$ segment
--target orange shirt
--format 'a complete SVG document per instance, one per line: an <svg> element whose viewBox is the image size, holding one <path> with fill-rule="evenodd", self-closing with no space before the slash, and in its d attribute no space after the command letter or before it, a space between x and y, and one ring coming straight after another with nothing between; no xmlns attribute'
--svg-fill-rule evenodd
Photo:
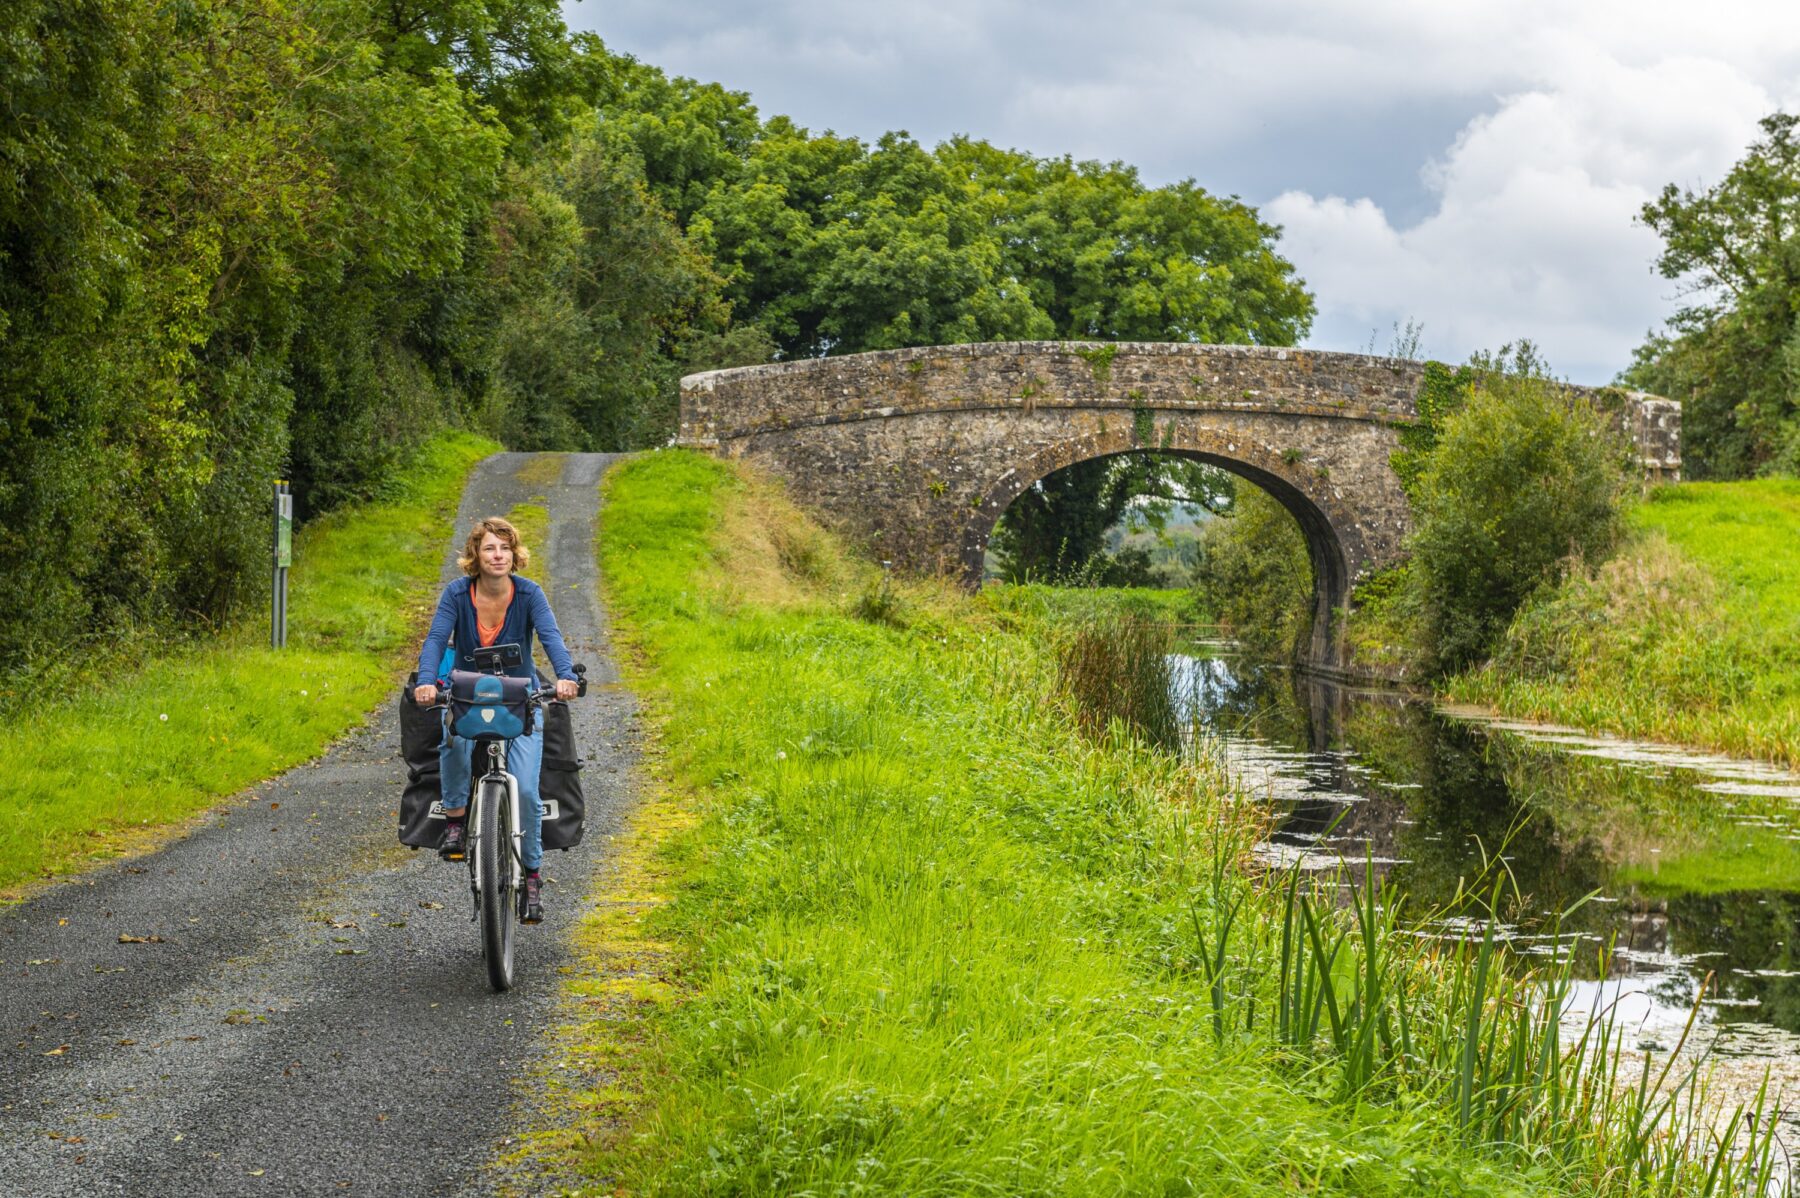
<svg viewBox="0 0 1800 1198"><path fill-rule="evenodd" d="M481 646L491 646L496 642L505 624L505 615L517 591L509 577L509 592L506 606L503 610L500 621L491 626L482 622L479 607L475 602L476 588L472 586L470 590L471 605L476 608L476 622L479 642Z"/></svg>

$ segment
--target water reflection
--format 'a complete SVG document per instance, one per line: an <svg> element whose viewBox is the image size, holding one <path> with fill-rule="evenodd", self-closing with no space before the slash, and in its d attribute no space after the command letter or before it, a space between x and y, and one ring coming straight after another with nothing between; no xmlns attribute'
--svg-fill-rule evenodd
<svg viewBox="0 0 1800 1198"><path fill-rule="evenodd" d="M1717 980L1703 1007L1700 1032L1719 1054L1793 1059L1800 1028L1800 777L1771 767L1598 738L1566 730L1480 720L1385 693L1348 688L1235 657L1225 646L1204 646L1172 662L1183 715L1208 735L1249 793L1271 807L1275 830L1262 850L1274 861L1325 869L1373 858L1378 873L1405 894L1411 912L1435 912L1448 929L1482 912L1469 893L1472 880L1506 870L1508 934L1523 951L1549 954L1574 949L1588 964L1581 1005L1613 1003L1641 1046L1671 1047L1709 971ZM1606 978L1597 977L1600 946L1615 944Z"/></svg>

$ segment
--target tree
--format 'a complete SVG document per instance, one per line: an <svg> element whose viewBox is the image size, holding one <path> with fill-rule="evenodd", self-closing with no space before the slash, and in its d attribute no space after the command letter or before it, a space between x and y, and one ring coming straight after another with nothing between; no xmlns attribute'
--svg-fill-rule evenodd
<svg viewBox="0 0 1800 1198"><path fill-rule="evenodd" d="M1161 531L1176 503L1195 504L1220 513L1230 510L1238 491L1234 477L1214 467L1166 454L1138 453L1078 463L1039 480L1013 501L992 542L1004 578L1013 582L1035 581L1065 584L1086 581L1093 585L1109 585L1105 557L1105 534L1133 507L1149 527Z"/></svg>
<svg viewBox="0 0 1800 1198"><path fill-rule="evenodd" d="M1205 531L1200 564L1194 580L1201 611L1210 611L1239 642L1272 659L1299 659L1310 637L1314 589L1310 558L1303 532L1293 516L1265 491L1245 486L1229 514L1209 523Z"/></svg>
<svg viewBox="0 0 1800 1198"><path fill-rule="evenodd" d="M1699 194L1670 185L1642 210L1642 220L1665 240L1657 269L1666 278L1685 281L1692 301L1675 315L1666 333L1650 336L1620 381L1683 401L1684 466L1694 477L1741 477L1758 472L1800 472L1800 139L1795 136L1800 117L1777 112L1761 121L1762 135L1719 184Z"/></svg>
<svg viewBox="0 0 1800 1198"><path fill-rule="evenodd" d="M35 652L70 661L72 644L116 630L206 626L226 616L260 586L269 478L291 473L307 510L378 491L386 471L438 424L465 419L494 395L497 313L479 308L498 239L492 235L507 153L542 152L597 78L548 0L448 0L414 8L356 0L190 0L183 4L26 0L0 14L0 421L8 452L0 463L0 602L34 612L31 625L0 632L0 669L16 668Z"/></svg>

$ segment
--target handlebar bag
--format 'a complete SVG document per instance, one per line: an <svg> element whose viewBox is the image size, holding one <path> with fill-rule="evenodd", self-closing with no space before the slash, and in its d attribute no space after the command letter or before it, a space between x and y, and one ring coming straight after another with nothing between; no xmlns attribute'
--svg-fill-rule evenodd
<svg viewBox="0 0 1800 1198"><path fill-rule="evenodd" d="M511 740L529 734L533 729L533 706L529 700L533 687L532 679L457 670L450 673L450 728L456 736L475 741Z"/></svg>

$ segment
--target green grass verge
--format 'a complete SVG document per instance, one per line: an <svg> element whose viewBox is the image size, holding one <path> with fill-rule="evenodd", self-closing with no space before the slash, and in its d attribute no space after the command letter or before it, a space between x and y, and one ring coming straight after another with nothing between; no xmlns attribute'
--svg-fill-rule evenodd
<svg viewBox="0 0 1800 1198"><path fill-rule="evenodd" d="M1184 626L1213 624L1209 616L1200 609L1197 594L1189 589L1127 588L1100 587L1096 588L1057 587L1040 584L992 584L982 591L985 603L997 610L1016 612L1041 619L1065 622L1105 617L1125 617Z"/></svg>
<svg viewBox="0 0 1800 1198"><path fill-rule="evenodd" d="M1447 685L1455 699L1485 703L1511 714L1766 758L1800 767L1800 480L1760 480L1751 482L1686 484L1658 489L1632 513L1633 538L1617 557L1596 571L1579 574L1531 602L1517 615L1494 662Z"/></svg>
<svg viewBox="0 0 1800 1198"><path fill-rule="evenodd" d="M759 495L726 465L682 452L660 452L615 467L607 477L600 555L631 681L651 714L656 792L626 839L633 862L654 862L653 883L613 882L582 932L590 957L579 988L592 1022L561 1040L580 1061L606 1061L617 1084L591 1101L569 1143L598 1142L587 1164L603 1192L706 1194L1483 1194L1636 1192L1634 1170L1662 1151L1659 1131L1621 1142L1611 1084L1550 1063L1555 1095L1531 1075L1558 1040L1532 1019L1536 990L1506 988L1484 955L1448 954L1392 931L1371 905L1362 938L1325 899L1309 943L1277 886L1252 885L1242 867L1251 829L1220 778L1119 736L1084 740L1059 697L1047 624L948 596L910 598L899 621L857 619L858 604L831 586L758 584L759 602L738 581L758 574L732 528L759 528L774 551L799 539L777 506L743 517ZM1470 1146L1536 1136L1529 1151ZM1668 1193L1688 1193L1686 1167L1675 1162Z"/></svg>
<svg viewBox="0 0 1800 1198"><path fill-rule="evenodd" d="M499 447L486 439L452 432L430 441L388 490L386 500L328 514L297 532L290 578L289 648L270 651L266 614L248 615L217 637L119 664L77 693L21 709L13 728L15 786L12 799L0 809L0 893L16 892L21 883L129 850L222 797L309 758L359 722L391 688L432 600L458 499L471 467Z"/></svg>

